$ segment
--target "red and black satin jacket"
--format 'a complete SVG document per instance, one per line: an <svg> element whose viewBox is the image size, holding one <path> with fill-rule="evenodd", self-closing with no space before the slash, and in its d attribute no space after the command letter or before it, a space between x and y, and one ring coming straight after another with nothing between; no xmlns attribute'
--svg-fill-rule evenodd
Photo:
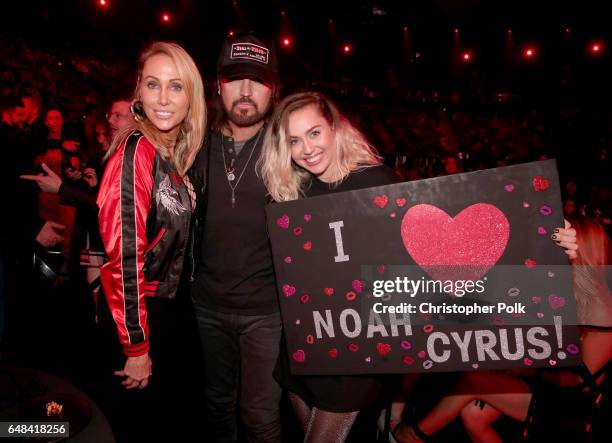
<svg viewBox="0 0 612 443"><path fill-rule="evenodd" d="M164 160L142 133L135 131L129 134L108 160L101 184L98 199L100 230L108 261L101 269L101 280L104 292L117 327L120 341L127 356L137 356L145 354L149 349L147 316L144 296L154 296L164 298L175 298L186 257L189 253L189 232L192 207L187 188L172 162Z"/></svg>

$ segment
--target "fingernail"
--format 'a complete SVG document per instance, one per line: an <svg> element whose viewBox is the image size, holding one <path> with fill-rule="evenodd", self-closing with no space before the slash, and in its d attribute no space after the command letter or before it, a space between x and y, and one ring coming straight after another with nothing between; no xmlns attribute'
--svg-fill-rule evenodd
<svg viewBox="0 0 612 443"><path fill-rule="evenodd" d="M558 233L559 232L559 228L555 228L554 231L554 233Z"/></svg>
<svg viewBox="0 0 612 443"><path fill-rule="evenodd" d="M551 237L552 240L556 240L557 239L557 235L556 234L552 234Z"/></svg>

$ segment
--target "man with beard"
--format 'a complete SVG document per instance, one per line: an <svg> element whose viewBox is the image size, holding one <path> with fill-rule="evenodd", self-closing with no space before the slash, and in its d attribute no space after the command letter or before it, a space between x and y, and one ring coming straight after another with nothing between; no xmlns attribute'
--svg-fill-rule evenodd
<svg viewBox="0 0 612 443"><path fill-rule="evenodd" d="M268 41L252 33L228 37L223 45L217 66L218 78L217 86L218 114L207 141L195 166L203 178L197 187L205 190L203 197L198 199L199 209L196 219L194 256L197 260L196 270L192 277L192 294L199 326L205 366L205 402L210 435L215 442L237 442L236 412L238 408L250 442L281 442L279 406L282 390L271 375L278 356L281 333L281 322L276 292L272 258L267 234L264 208L267 192L254 167L260 154L265 130L265 122L279 89L275 49Z"/></svg>

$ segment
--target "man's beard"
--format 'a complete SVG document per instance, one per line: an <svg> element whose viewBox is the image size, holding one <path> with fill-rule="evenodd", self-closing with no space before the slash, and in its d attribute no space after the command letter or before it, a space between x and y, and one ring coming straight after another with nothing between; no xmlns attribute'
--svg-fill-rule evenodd
<svg viewBox="0 0 612 443"><path fill-rule="evenodd" d="M261 113L256 103L247 97L242 97L242 98L233 102L230 110L226 110L229 120L237 126L240 127L249 127L258 123L264 119L270 107L270 102L267 103L266 109ZM240 103L248 103L252 105L255 113L250 114L246 111L241 111L236 109Z"/></svg>

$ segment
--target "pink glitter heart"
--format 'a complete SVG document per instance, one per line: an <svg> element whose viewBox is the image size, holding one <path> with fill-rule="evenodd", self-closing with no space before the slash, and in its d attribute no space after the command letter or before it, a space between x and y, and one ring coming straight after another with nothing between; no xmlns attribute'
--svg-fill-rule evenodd
<svg viewBox="0 0 612 443"><path fill-rule="evenodd" d="M524 360L523 361L526 366L531 366L533 364L533 360L529 358L524 358Z"/></svg>
<svg viewBox="0 0 612 443"><path fill-rule="evenodd" d="M303 217L306 222L308 222L312 219L312 215L310 214L305 214L304 217Z"/></svg>
<svg viewBox="0 0 612 443"><path fill-rule="evenodd" d="M543 227L538 227L538 234L542 235L546 235L547 233L546 229Z"/></svg>
<svg viewBox="0 0 612 443"><path fill-rule="evenodd" d="M287 264L291 264L292 262L292 258L289 256L288 256L284 258L284 262Z"/></svg>
<svg viewBox="0 0 612 443"><path fill-rule="evenodd" d="M386 356L387 355L391 352L391 345L387 343L377 343L376 347L378 354L382 357Z"/></svg>
<svg viewBox="0 0 612 443"><path fill-rule="evenodd" d="M564 298L564 297L553 294L550 294L548 298L548 302L551 308L555 310L564 307L566 302Z"/></svg>
<svg viewBox="0 0 612 443"><path fill-rule="evenodd" d="M533 268L537 265L537 261L534 259L529 258L525 260L524 263L527 268Z"/></svg>
<svg viewBox="0 0 612 443"><path fill-rule="evenodd" d="M310 241L308 241L303 244L303 249L307 251L313 250L312 249L312 242Z"/></svg>
<svg viewBox="0 0 612 443"><path fill-rule="evenodd" d="M542 299L542 298L538 296L534 296L533 298L532 296L532 301L534 304L538 304L541 303Z"/></svg>
<svg viewBox="0 0 612 443"><path fill-rule="evenodd" d="M499 259L505 250L509 236L509 222L502 212L495 206L485 203L478 203L465 208L453 218L435 206L424 204L414 206L405 213L401 227L401 234L404 246L415 262L436 280L476 280L483 276Z"/></svg>
<svg viewBox="0 0 612 443"><path fill-rule="evenodd" d="M293 360L299 363L301 363L305 361L306 355L304 351L300 349L295 352L294 352L292 356Z"/></svg>
<svg viewBox="0 0 612 443"><path fill-rule="evenodd" d="M296 288L295 287L288 284L284 284L282 288L283 292L287 298L295 294L296 290Z"/></svg>
<svg viewBox="0 0 612 443"><path fill-rule="evenodd" d="M386 206L389 200L388 196L386 195L377 195L373 200L375 205L382 209L383 208Z"/></svg>
<svg viewBox="0 0 612 443"><path fill-rule="evenodd" d="M363 290L363 282L359 280L353 280L352 283L352 288L356 291L354 292L361 293Z"/></svg>
<svg viewBox="0 0 612 443"><path fill-rule="evenodd" d="M417 355L418 355L418 357L422 359L426 357L426 352L424 351L419 351Z"/></svg>
<svg viewBox="0 0 612 443"><path fill-rule="evenodd" d="M405 205L407 201L406 198L397 198L395 201L397 206L400 207L406 206Z"/></svg>
<svg viewBox="0 0 612 443"><path fill-rule="evenodd" d="M336 359L338 355L338 351L337 348L333 348L329 350L328 351L328 355L332 358Z"/></svg>
<svg viewBox="0 0 612 443"><path fill-rule="evenodd" d="M287 229L289 226L290 220L288 216L287 215L283 215L283 216L279 218L276 220L276 224L280 227L284 229Z"/></svg>
<svg viewBox="0 0 612 443"><path fill-rule="evenodd" d="M508 184L504 186L504 189L508 192L512 192L514 189L514 185L510 184Z"/></svg>
<svg viewBox="0 0 612 443"><path fill-rule="evenodd" d="M329 287L325 287L327 288L324 288L324 294L329 297L333 295L334 293L334 289Z"/></svg>
<svg viewBox="0 0 612 443"><path fill-rule="evenodd" d="M536 192L539 192L548 189L550 186L550 182L549 180L539 176L535 176L532 182L533 187Z"/></svg>

